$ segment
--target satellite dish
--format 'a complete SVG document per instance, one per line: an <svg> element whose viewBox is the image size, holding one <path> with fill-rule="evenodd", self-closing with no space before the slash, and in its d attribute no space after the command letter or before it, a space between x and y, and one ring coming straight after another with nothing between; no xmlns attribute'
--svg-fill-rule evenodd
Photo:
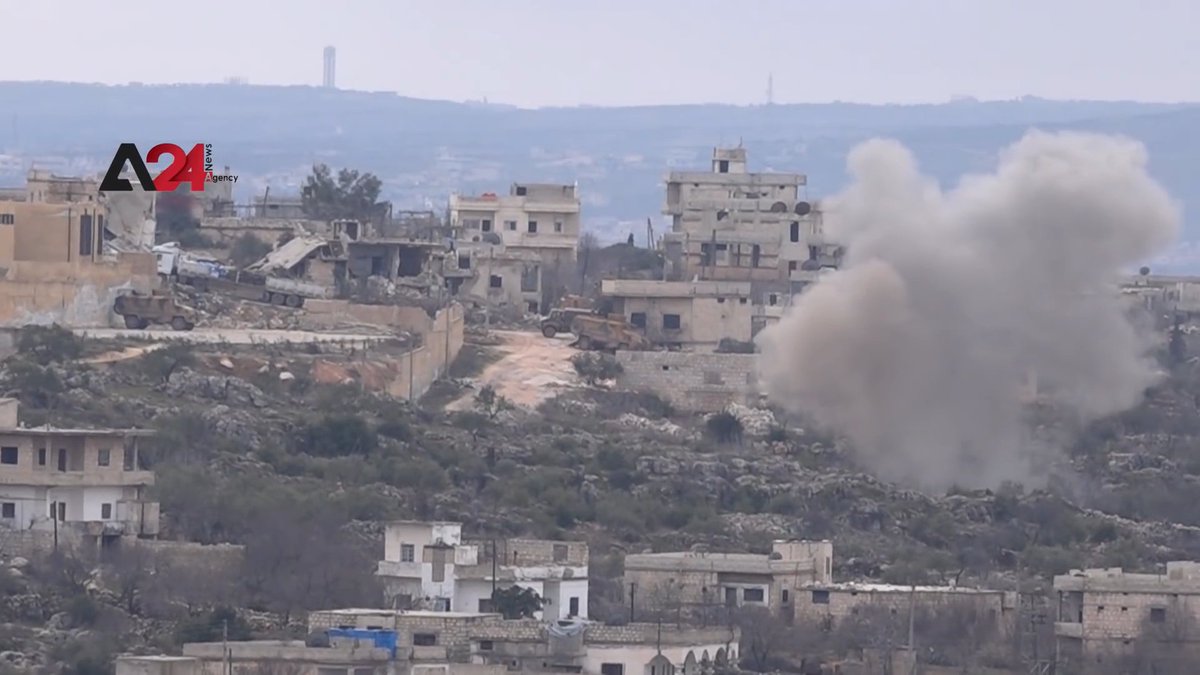
<svg viewBox="0 0 1200 675"><path fill-rule="evenodd" d="M1142 276L1148 276L1151 270L1148 266L1144 266L1140 268L1139 273Z"/></svg>
<svg viewBox="0 0 1200 675"><path fill-rule="evenodd" d="M804 271L818 271L821 267L820 263L816 260L809 259L811 260L806 260L801 263L800 269Z"/></svg>
<svg viewBox="0 0 1200 675"><path fill-rule="evenodd" d="M801 201L796 203L794 210L795 214L801 216L807 215L811 212L812 208L809 202Z"/></svg>
<svg viewBox="0 0 1200 675"><path fill-rule="evenodd" d="M780 201L773 203L769 211L776 213L783 213L787 212L787 206L785 202Z"/></svg>
<svg viewBox="0 0 1200 675"><path fill-rule="evenodd" d="M502 239L497 233L493 232L487 232L482 235L482 240L486 243L498 245L502 243Z"/></svg>

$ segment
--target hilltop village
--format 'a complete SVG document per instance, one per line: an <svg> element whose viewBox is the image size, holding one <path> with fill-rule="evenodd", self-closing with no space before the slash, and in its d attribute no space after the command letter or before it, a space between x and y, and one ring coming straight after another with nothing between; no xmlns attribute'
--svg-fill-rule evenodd
<svg viewBox="0 0 1200 675"><path fill-rule="evenodd" d="M741 671L819 673L1123 673L1122 668L1200 663L1200 563L1194 528L1152 500L1151 475L1187 474L1200 392L1187 351L1200 281L1141 271L1111 289L1152 324L1172 379L1134 414L1077 432L1091 443L1066 459L1101 477L1110 511L1050 491L961 491L930 498L859 472L844 439L785 413L763 392L756 336L781 320L804 293L845 266L851 252L825 229L826 211L802 173L754 172L743 147L714 148L710 165L667 175L661 233L651 221L622 242L604 246L582 228L581 186L518 182L490 193L448 195L444 211L399 211L380 199L377 178L317 165L301 193L234 201L232 181L211 182L199 193L101 192L99 177L29 173L24 186L0 189L0 349L5 356L0 405L0 671L133 675L300 675L572 673L591 675L692 675ZM1032 369L1012 377L1040 429L1066 427Z"/></svg>

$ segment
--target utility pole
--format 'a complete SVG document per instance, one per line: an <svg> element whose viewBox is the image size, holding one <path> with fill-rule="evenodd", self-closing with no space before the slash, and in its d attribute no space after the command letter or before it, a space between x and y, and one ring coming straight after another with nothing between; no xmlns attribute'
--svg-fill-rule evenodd
<svg viewBox="0 0 1200 675"><path fill-rule="evenodd" d="M914 638L915 630L915 624L914 620L915 614L915 591L916 587L914 583L911 587L910 598L910 606L908 626L908 649L910 661L909 675L916 675L917 671L917 661Z"/></svg>
<svg viewBox="0 0 1200 675"><path fill-rule="evenodd" d="M497 590L497 559L497 547L495 538L491 538L491 542L492 582L491 586L493 603L494 603ZM495 609L494 604L492 609Z"/></svg>
<svg viewBox="0 0 1200 675"><path fill-rule="evenodd" d="M232 675L231 654L228 647L228 621L226 618L223 622L222 648L223 650L223 669L224 675Z"/></svg>

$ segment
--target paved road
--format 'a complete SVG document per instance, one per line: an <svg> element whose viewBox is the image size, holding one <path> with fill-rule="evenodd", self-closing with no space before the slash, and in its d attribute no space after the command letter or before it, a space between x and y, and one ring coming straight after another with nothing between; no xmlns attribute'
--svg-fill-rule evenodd
<svg viewBox="0 0 1200 675"><path fill-rule="evenodd" d="M74 332L83 337L102 339L130 338L160 341L167 340L180 340L192 342L226 342L232 344L252 344L286 342L300 343L323 342L376 342L386 340L388 336L345 333L328 333L290 330L198 328L191 331L111 329L78 329Z"/></svg>

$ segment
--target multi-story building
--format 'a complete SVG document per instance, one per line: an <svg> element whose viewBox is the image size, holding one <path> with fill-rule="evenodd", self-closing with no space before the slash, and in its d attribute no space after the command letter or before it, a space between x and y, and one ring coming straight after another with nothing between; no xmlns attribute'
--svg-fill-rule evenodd
<svg viewBox="0 0 1200 675"><path fill-rule="evenodd" d="M95 538L102 543L110 538L128 535L153 536L158 534L159 504L146 498L146 491L154 482L154 473L139 469L139 440L152 435L153 431L136 429L71 429L48 427L23 427L18 424L18 402L14 399L0 399L0 524L15 529L65 531Z"/></svg>
<svg viewBox="0 0 1200 675"><path fill-rule="evenodd" d="M715 148L710 172L671 172L667 179L667 193L664 213L672 217L672 231L662 237L670 280L789 281L792 273L837 266L840 259L840 248L825 240L821 215L805 197L806 175L790 173L751 173L747 171L747 156L744 148Z"/></svg>
<svg viewBox="0 0 1200 675"><path fill-rule="evenodd" d="M1146 574L1128 573L1119 568L1076 570L1054 578L1053 583L1057 603L1055 625L1057 672L1072 675L1100 670L1100 665L1138 656L1168 660L1175 658L1192 659L1200 657L1200 563L1188 561L1167 562L1165 574Z"/></svg>
<svg viewBox="0 0 1200 675"><path fill-rule="evenodd" d="M673 611L692 614L710 608L754 606L786 613L795 601L798 591L813 582L828 583L832 581L832 543L828 541L778 540L769 555L731 553L677 552L627 555L624 564L624 582L632 594L635 613Z"/></svg>
<svg viewBox="0 0 1200 675"><path fill-rule="evenodd" d="M545 310L558 299L572 281L580 232L581 207L576 185L519 183L511 186L509 194L484 193L476 196L452 194L449 201L450 227L456 239L464 244L488 244L501 246L507 252L534 252L540 263L541 309Z"/></svg>
<svg viewBox="0 0 1200 675"><path fill-rule="evenodd" d="M401 521L388 524L385 535L385 554L376 572L384 582L388 606L459 612L492 611L492 591L515 586L531 589L543 599L542 615L563 619L587 616L588 584L588 549L586 543L525 539L463 540L461 523Z"/></svg>
<svg viewBox="0 0 1200 675"><path fill-rule="evenodd" d="M846 583L812 582L803 585L789 613L789 618L831 623L857 615L866 608L884 608L892 615L907 616L910 609L935 613L961 608L966 612L976 614L972 618L980 623L992 622L999 635L1010 636L1014 634L1018 609L1017 592L954 586L902 585L852 582Z"/></svg>

